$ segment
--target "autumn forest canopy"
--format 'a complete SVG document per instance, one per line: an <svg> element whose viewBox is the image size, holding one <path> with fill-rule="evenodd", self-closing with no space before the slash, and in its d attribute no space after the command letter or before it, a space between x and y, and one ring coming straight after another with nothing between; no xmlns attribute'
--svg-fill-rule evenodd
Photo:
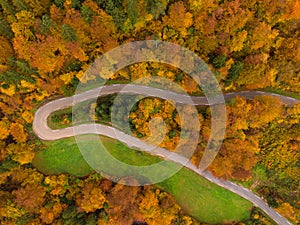
<svg viewBox="0 0 300 225"><path fill-rule="evenodd" d="M209 67L217 79L224 93L249 90L259 90L278 93L300 99L300 0L294 0L84 0L0 0L0 223L5 225L14 224L140 224L163 224L177 225L206 224L212 221L217 224L229 222L233 224L271 224L270 220L258 208L245 206L241 207L240 217L216 220L214 214L222 214L220 208L205 215L195 215L198 205L187 205L185 198L178 195L181 180L179 176L156 186L130 187L115 183L102 177L87 166L78 152L73 154L67 151L77 151L71 140L52 143L39 140L32 130L33 116L39 106L55 98L73 95L79 82L91 83L104 77L84 73L94 61L108 51L120 45L139 40L157 40L175 43L195 52ZM300 222L299 182L300 164L300 104L286 105L278 97L260 96L250 100L239 96L227 102L227 127L225 139L218 155L208 169L216 177L233 181L244 186L265 199L271 207L296 224ZM139 101L132 107L128 116L117 118L119 126L129 122L131 131L138 138L145 139L151 135L150 128L152 118L161 117L166 124L166 134L159 146L173 151L179 142L181 129L179 114L169 101L157 98L149 97ZM202 91L191 77L179 69L165 64L153 62L142 62L125 67L109 78L106 84L129 83L141 78L156 76L166 78L179 85L190 95L203 95ZM197 106L198 115L194 115L189 105L179 105L188 116L198 117L201 127L196 150L190 160L197 166L200 161L211 133L211 113L209 107ZM98 123L109 124L111 119L111 106L116 103L120 111L126 111L126 101L115 102L116 95L107 95L80 109L82 114L87 115ZM48 125L55 130L72 124L72 109L65 109L49 115ZM48 160L55 153L57 167L38 167ZM61 164L74 160L83 167L73 169L74 165L65 165L71 169L67 172ZM122 144L107 140L112 149L126 151ZM203 199L213 199L219 191L203 192ZM133 151L133 157L147 157ZM190 129L195 129L194 124L190 124ZM72 160L63 160L64 155Z"/></svg>

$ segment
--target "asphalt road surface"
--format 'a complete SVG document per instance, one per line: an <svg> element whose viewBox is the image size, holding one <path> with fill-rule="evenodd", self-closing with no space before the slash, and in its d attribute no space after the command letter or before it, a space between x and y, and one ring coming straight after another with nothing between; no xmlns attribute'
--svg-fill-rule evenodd
<svg viewBox="0 0 300 225"><path fill-rule="evenodd" d="M47 118L51 113L61 109L71 107L75 104L88 100L97 98L100 96L117 93L131 93L147 96L151 96L174 101L185 104L200 105L209 105L221 103L225 100L229 100L238 96L242 96L248 99L252 99L256 96L269 95L277 97L285 104L291 106L300 102L299 100L289 97L276 94L258 91L248 91L224 94L224 98L221 96L217 96L212 100L208 101L206 97L198 97L186 95L151 87L131 84L117 84L113 85L103 86L73 96L54 100L40 107L35 114L33 124L33 130L40 139L51 141L69 137L75 136L74 127L70 127L57 130L50 129L47 124ZM131 148L136 148L156 156L162 157L166 160L170 160L188 168L210 181L248 200L263 211L278 224L283 225L292 225L289 221L274 210L268 206L266 202L249 190L232 182L216 178L210 172L204 172L191 163L187 158L175 153L170 154L168 150L161 148L152 146L115 128L100 124L82 124L76 126L76 135L81 134L97 134L102 135L119 140Z"/></svg>

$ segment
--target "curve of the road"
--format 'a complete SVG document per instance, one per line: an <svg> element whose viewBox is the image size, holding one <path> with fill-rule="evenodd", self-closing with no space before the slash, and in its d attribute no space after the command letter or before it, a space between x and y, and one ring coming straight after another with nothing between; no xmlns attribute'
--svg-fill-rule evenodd
<svg viewBox="0 0 300 225"><path fill-rule="evenodd" d="M40 139L51 141L73 136L75 136L74 127L69 127L57 130L53 130L47 126L47 119L50 114L55 111L73 106L75 102L78 103L88 100L97 98L100 96L117 93L132 93L147 96L151 96L174 101L181 103L191 103L190 99L191 97L194 105L210 105L205 97L198 97L181 94L151 87L131 84L116 84L114 85L102 86L73 96L54 100L40 107L35 114L33 124L33 130ZM246 199L262 210L279 225L292 225L289 221L274 210L268 206L266 202L249 190L234 183L216 178L210 172L204 172L191 163L188 159L176 153L172 154L167 150L162 148L155 148L139 139L126 134L115 128L100 124L82 124L76 126L76 135L81 134L97 134L107 136L111 138L117 139L130 147L138 149L174 162L186 167L210 181ZM224 94L224 99L229 100L237 96L242 96L248 99L252 99L256 96L269 95L277 97L285 104L291 106L300 102L299 100L289 97L271 93L258 91L246 91L242 92ZM223 100L217 96L211 104L217 104Z"/></svg>

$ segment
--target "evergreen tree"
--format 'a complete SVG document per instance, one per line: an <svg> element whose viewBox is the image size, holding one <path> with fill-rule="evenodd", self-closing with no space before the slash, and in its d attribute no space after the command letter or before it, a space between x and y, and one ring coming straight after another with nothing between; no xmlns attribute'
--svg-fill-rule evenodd
<svg viewBox="0 0 300 225"><path fill-rule="evenodd" d="M53 21L52 21L48 15L43 15L41 21L41 27L40 29L43 34L48 34L52 25L53 26L55 25Z"/></svg>
<svg viewBox="0 0 300 225"><path fill-rule="evenodd" d="M64 39L68 41L73 42L77 41L76 31L70 26L66 24L63 24L61 28L62 28L62 35Z"/></svg>

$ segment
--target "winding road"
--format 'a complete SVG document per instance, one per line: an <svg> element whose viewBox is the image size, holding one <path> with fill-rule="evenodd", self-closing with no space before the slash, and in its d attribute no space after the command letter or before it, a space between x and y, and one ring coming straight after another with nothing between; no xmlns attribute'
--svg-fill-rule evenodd
<svg viewBox="0 0 300 225"><path fill-rule="evenodd" d="M103 86L73 96L54 100L40 107L35 114L33 124L33 130L40 139L51 141L69 137L75 136L74 127L68 127L63 129L55 130L50 129L47 124L47 119L51 113L64 108L73 107L75 98L77 103L92 99L96 99L100 96L117 93L133 93L145 96L151 96L186 104L191 102L191 98L194 105L210 105L205 97L198 97L185 95L156 88L145 86L130 84L117 84L113 85ZM115 128L100 124L82 124L76 126L76 135L81 134L97 134L106 136L112 138L117 139L132 148L136 148L154 155L174 162L186 167L210 181L248 200L263 211L278 224L283 225L292 225L289 221L274 210L268 206L266 202L249 190L234 183L216 178L210 172L204 172L191 163L188 159L176 153L172 154L166 149L151 146L137 138L130 136ZM242 92L224 94L224 99L229 100L237 96L242 96L249 99L252 99L256 96L269 95L280 98L283 103L290 106L300 102L299 100L289 97L271 93L258 91L246 91ZM218 104L218 96L213 103L214 104Z"/></svg>

